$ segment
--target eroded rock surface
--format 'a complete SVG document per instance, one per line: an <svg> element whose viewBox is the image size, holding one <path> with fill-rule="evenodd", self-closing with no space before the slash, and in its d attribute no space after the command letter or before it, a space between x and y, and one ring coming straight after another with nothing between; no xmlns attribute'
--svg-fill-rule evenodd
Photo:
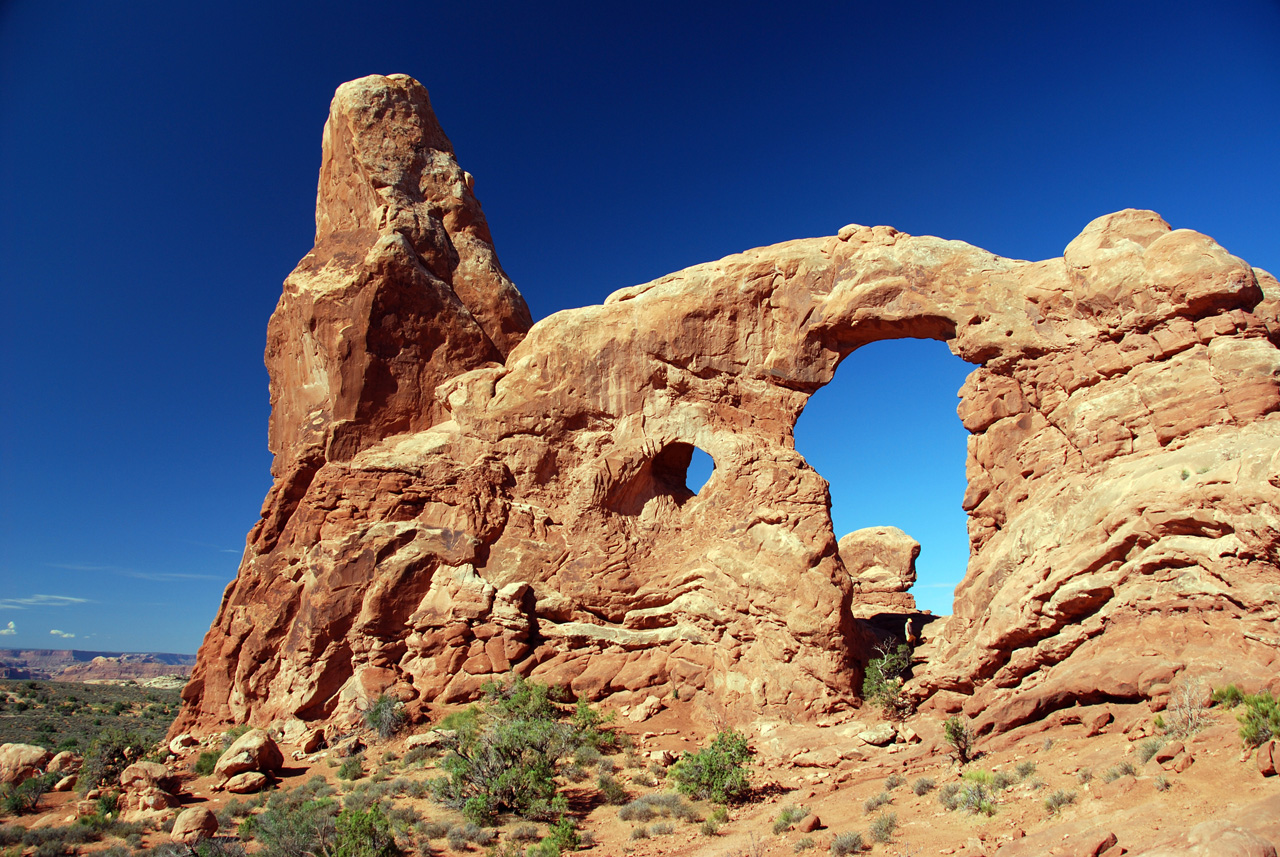
<svg viewBox="0 0 1280 857"><path fill-rule="evenodd" d="M983 731L1004 729L1074 704L1161 696L1185 673L1274 682L1280 585L1280 393L1276 281L1196 232L1171 229L1156 213L1128 210L1094 220L1057 260L1010 261L958 241L905 235L889 227L845 226L838 235L761 247L613 293L602 305L558 313L528 328L528 310L498 264L479 206L417 82L399 76L366 78L339 88L326 129L314 249L288 279L268 334L275 483L204 645L172 734L289 718L352 722L377 694L394 693L414 713L427 704L472 699L483 681L516 670L592 698L634 705L653 695L695 700L723 723L763 716L815 721L853 705L873 639L852 610L860 594L832 531L826 482L794 451L793 427L808 398L855 348L883 338L937 338L976 367L960 392L959 416L970 432L967 497L972 556L954 611L908 689L917 699L947 698L972 709ZM710 453L717 468L696 496L684 482L693 447Z"/></svg>

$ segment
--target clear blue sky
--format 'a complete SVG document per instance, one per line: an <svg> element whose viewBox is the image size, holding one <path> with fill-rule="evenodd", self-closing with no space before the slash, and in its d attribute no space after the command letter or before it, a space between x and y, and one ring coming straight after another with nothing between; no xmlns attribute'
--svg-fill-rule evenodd
<svg viewBox="0 0 1280 857"><path fill-rule="evenodd" d="M1012 258L1055 257L1091 218L1128 206L1156 209L1175 226L1200 229L1257 266L1280 269L1280 5L1273 1L785 4L100 2L4 0L0 4L0 272L4 301L0 442L0 646L194 652L213 616L269 484L264 329L286 275L311 246L321 130L336 85L364 74L406 72L424 82L463 167L473 173L503 262L538 318L560 309L598 302L613 290L753 246L832 233L849 221L965 240ZM920 602L945 613L966 559L962 497L964 434L953 410L966 367L935 343L885 343L853 355L800 421L799 447L832 484L837 533L876 523L896 524L922 540Z"/></svg>

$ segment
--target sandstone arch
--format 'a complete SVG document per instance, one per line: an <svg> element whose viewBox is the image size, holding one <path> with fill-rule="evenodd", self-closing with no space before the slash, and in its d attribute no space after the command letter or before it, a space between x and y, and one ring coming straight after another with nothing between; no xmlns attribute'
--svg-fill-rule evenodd
<svg viewBox="0 0 1280 857"><path fill-rule="evenodd" d="M1072 703L1159 694L1180 669L1218 664L1227 645L1235 672L1274 675L1280 446L1276 283L1198 233L1171 229L1153 212L1125 211L1093 221L1058 260L1007 260L963 243L850 225L836 235L751 250L614 293L601 305L558 313L530 327L490 245L480 212L442 134L416 81L369 77L340 88L328 123L319 208L347 199L342 230L318 230L316 248L289 278L269 339L276 482L201 652L174 734L247 720L351 718L372 694L394 692L416 707L471 698L483 680L512 669L620 703L674 693L733 723L760 716L818 721L853 706L869 641L849 610L854 592L831 529L826 484L794 449L791 432L808 396L830 380L841 358L864 343L900 335L939 339L977 367L963 388L960 416L970 432L967 505L973 556L951 620L927 642L928 661L910 688L926 705L988 713L982 728L1004 728ZM671 485L685 446L705 449L716 461L715 490L685 497ZM359 157L335 143L347 127L389 144ZM404 315L426 288L442 310Z"/></svg>

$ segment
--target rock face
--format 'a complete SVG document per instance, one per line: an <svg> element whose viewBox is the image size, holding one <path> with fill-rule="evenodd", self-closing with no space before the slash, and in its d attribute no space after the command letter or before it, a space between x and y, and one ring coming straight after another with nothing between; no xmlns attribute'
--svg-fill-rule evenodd
<svg viewBox="0 0 1280 857"><path fill-rule="evenodd" d="M514 671L625 705L674 694L733 724L763 716L809 721L850 707L874 638L853 612L864 593L832 531L826 482L794 451L793 426L807 400L855 348L884 338L938 338L976 367L960 392L959 414L967 429L971 561L951 616L907 690L927 706L934 695L964 702L985 731L1003 729L1077 703L1161 698L1183 676L1274 682L1280 585L1280 332L1277 282L1198 233L1172 229L1153 212L1127 210L1094 220L1057 260L1008 260L963 243L860 226L738 254L614 293L601 305L558 313L529 328L525 305L498 266L480 210L418 83L402 76L366 78L339 88L325 134L315 248L288 279L268 333L275 482L198 659L173 735L283 719L353 723L376 694L393 693L415 714L428 704L472 699L482 681ZM694 446L714 458L715 472L697 495L684 482Z"/></svg>
<svg viewBox="0 0 1280 857"><path fill-rule="evenodd" d="M914 598L907 592L916 580L915 562L921 550L921 544L900 529L892 526L881 526L861 529L848 534L838 540L839 557L853 580L855 597L853 607L855 614L864 617L887 609L893 612L910 612L915 610Z"/></svg>

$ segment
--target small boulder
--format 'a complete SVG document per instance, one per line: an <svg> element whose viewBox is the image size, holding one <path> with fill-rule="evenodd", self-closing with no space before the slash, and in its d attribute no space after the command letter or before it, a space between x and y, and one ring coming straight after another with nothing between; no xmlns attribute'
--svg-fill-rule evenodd
<svg viewBox="0 0 1280 857"><path fill-rule="evenodd" d="M1174 760L1178 755L1184 751L1184 745L1179 740L1160 747L1154 755L1154 759L1157 764L1164 765Z"/></svg>
<svg viewBox="0 0 1280 857"><path fill-rule="evenodd" d="M809 814L799 821L796 825L796 830L801 833L810 833L822 827L820 818L817 815Z"/></svg>
<svg viewBox="0 0 1280 857"><path fill-rule="evenodd" d="M868 744L876 746L884 746L893 742L896 737L896 730L893 724L888 722L883 722L859 733L858 738Z"/></svg>
<svg viewBox="0 0 1280 857"><path fill-rule="evenodd" d="M74 773L63 777L52 787L52 791L57 792L66 792L73 789L77 781L77 777Z"/></svg>
<svg viewBox="0 0 1280 857"><path fill-rule="evenodd" d="M237 794L243 794L256 793L266 786L268 782L268 777L260 772L248 771L236 775L227 780L223 787L226 791Z"/></svg>
<svg viewBox="0 0 1280 857"><path fill-rule="evenodd" d="M81 763L81 758L69 751L62 751L55 755L49 762L45 769L47 773L51 773L70 774L78 771Z"/></svg>
<svg viewBox="0 0 1280 857"><path fill-rule="evenodd" d="M278 771L283 765L284 757L276 743L265 730L254 729L241 736L224 752L217 762L214 773L214 781L224 783L236 775L247 771L270 772Z"/></svg>
<svg viewBox="0 0 1280 857"><path fill-rule="evenodd" d="M1273 739L1262 744L1258 749L1256 759L1258 770L1264 777L1275 776L1277 772L1277 767L1280 763L1280 754L1277 750L1277 742Z"/></svg>
<svg viewBox="0 0 1280 857"><path fill-rule="evenodd" d="M16 743L0 744L0 784L17 784L35 775L53 758L53 754L44 748L36 745Z"/></svg>
<svg viewBox="0 0 1280 857"><path fill-rule="evenodd" d="M169 752L176 756L183 756L187 750L200 744L197 739L189 733L185 733L172 739L168 745Z"/></svg>
<svg viewBox="0 0 1280 857"><path fill-rule="evenodd" d="M123 809L139 812L154 812L178 806L180 802L174 795L160 788L152 786L147 786L138 790L127 792L121 799Z"/></svg>
<svg viewBox="0 0 1280 857"><path fill-rule="evenodd" d="M456 730L442 730L435 729L410 736L405 740L404 746L406 750L422 747L432 748L442 746L446 740L456 735Z"/></svg>
<svg viewBox="0 0 1280 857"><path fill-rule="evenodd" d="M657 714L663 707L662 699L655 695L649 695L643 702L633 707L627 717L631 722L638 723L645 721Z"/></svg>
<svg viewBox="0 0 1280 857"><path fill-rule="evenodd" d="M653 762L655 762L664 767L672 765L676 760L676 755L669 750L655 750L648 753L648 758Z"/></svg>
<svg viewBox="0 0 1280 857"><path fill-rule="evenodd" d="M131 764L120 774L119 785L126 791L135 791L151 788L157 788L167 792L173 791L176 780L167 768L162 764L142 761Z"/></svg>
<svg viewBox="0 0 1280 857"><path fill-rule="evenodd" d="M201 807L192 807L182 811L177 817L171 832L172 839L193 847L201 840L213 836L217 832L219 825L216 816L208 809Z"/></svg>
<svg viewBox="0 0 1280 857"><path fill-rule="evenodd" d="M303 754L310 754L316 752L324 746L324 735L321 730L311 729L302 735L298 742L298 746Z"/></svg>

